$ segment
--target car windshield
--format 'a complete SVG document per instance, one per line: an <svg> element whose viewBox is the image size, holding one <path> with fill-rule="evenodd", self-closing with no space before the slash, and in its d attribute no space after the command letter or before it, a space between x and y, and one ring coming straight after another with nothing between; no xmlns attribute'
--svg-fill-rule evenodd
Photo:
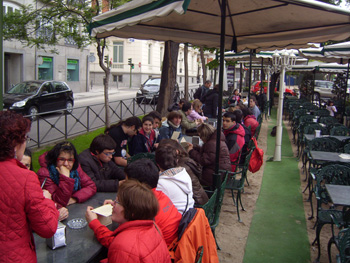
<svg viewBox="0 0 350 263"><path fill-rule="evenodd" d="M324 88L327 88L327 84L331 87L332 86L332 82L328 82L326 81L324 82L316 82L315 85L316 86Z"/></svg>
<svg viewBox="0 0 350 263"><path fill-rule="evenodd" d="M145 83L145 85L155 85L160 86L161 79L148 79Z"/></svg>
<svg viewBox="0 0 350 263"><path fill-rule="evenodd" d="M23 82L25 83L21 83L17 84L7 92L10 94L36 94L41 84L42 83L28 82Z"/></svg>

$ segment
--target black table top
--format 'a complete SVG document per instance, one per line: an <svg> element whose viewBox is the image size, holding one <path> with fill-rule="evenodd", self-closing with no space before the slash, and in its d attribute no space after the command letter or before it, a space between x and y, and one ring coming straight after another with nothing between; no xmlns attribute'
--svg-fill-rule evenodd
<svg viewBox="0 0 350 263"><path fill-rule="evenodd" d="M350 159L341 158L340 156L342 153L333 152L315 151L310 151L311 158L316 161L336 162L349 163L350 163Z"/></svg>
<svg viewBox="0 0 350 263"><path fill-rule="evenodd" d="M350 138L350 136L338 136L322 135L321 138L324 137L332 137L337 139L341 141L345 140ZM310 141L314 139L315 137L315 135L313 134L304 134L305 139L308 141Z"/></svg>
<svg viewBox="0 0 350 263"><path fill-rule="evenodd" d="M110 199L114 200L116 197L116 193L104 193L100 192L84 203L78 204L73 204L68 207L69 213L69 217L62 222L66 227L66 240L67 246L58 248L53 250L46 245L46 239L42 238L35 234L34 235L37 257L38 262L43 262L47 263L54 262L87 262L99 254L102 249L102 245L96 239L92 230L87 226L81 229L75 230L76 229L71 229L67 226L67 222L71 219L76 218L85 218L86 207L89 205L95 208L103 205L104 199ZM109 229L114 230L118 224L114 223L108 226Z"/></svg>
<svg viewBox="0 0 350 263"><path fill-rule="evenodd" d="M325 184L327 191L331 198L334 205L345 206L350 206L350 186L345 185L341 185Z"/></svg>

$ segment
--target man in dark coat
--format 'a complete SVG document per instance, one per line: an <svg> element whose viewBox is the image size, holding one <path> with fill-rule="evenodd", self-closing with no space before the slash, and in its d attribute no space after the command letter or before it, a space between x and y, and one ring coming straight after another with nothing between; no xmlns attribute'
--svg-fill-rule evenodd
<svg viewBox="0 0 350 263"><path fill-rule="evenodd" d="M89 149L84 150L79 156L79 162L83 170L95 183L98 191L103 192L117 192L120 182L126 178L123 172L112 160L116 144L110 136L105 134L101 134L94 138L91 144Z"/></svg>
<svg viewBox="0 0 350 263"><path fill-rule="evenodd" d="M209 80L206 80L204 84L196 90L196 91L194 95L194 99L198 99L203 103L204 101L203 100L205 96L209 91L212 84L213 83Z"/></svg>
<svg viewBox="0 0 350 263"><path fill-rule="evenodd" d="M203 115L209 118L216 118L218 113L218 103L219 95L218 93L219 87L218 85L214 85L216 86L206 94L204 98L203 105L204 103L203 109Z"/></svg>

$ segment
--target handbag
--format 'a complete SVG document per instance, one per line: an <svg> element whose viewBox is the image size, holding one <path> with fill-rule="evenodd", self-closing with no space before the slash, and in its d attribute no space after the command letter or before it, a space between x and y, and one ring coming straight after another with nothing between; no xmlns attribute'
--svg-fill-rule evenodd
<svg viewBox="0 0 350 263"><path fill-rule="evenodd" d="M262 166L263 162L264 151L260 148L259 148L257 143L256 138L253 137L252 139L255 145L255 148L253 149L253 153L252 153L248 168L250 172L254 173L260 170L261 166Z"/></svg>

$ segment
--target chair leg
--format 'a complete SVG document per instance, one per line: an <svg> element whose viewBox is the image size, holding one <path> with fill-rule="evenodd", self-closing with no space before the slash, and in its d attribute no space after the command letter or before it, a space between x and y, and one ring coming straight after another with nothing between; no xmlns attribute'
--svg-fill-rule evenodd
<svg viewBox="0 0 350 263"><path fill-rule="evenodd" d="M314 243L317 242L318 251L318 255L316 261L316 262L320 262L319 261L321 255L320 244L320 233L322 228L324 224L318 224L316 228L316 237L313 243L312 244L312 245L316 244Z"/></svg>
<svg viewBox="0 0 350 263"><path fill-rule="evenodd" d="M217 250L221 250L220 246L218 245L217 240L215 233L215 228L212 228L212 232L216 243L217 249Z"/></svg>
<svg viewBox="0 0 350 263"><path fill-rule="evenodd" d="M250 186L248 180L247 175L246 177L246 181L248 186Z"/></svg>
<svg viewBox="0 0 350 263"><path fill-rule="evenodd" d="M238 191L239 199L240 203L243 211L245 211L245 210L242 204L241 195L241 191L240 190Z"/></svg>
<svg viewBox="0 0 350 263"><path fill-rule="evenodd" d="M328 251L328 255L329 263L331 263L332 259L331 261L331 247L334 242L335 244L334 239L335 238L331 237L328 243L327 250Z"/></svg>
<svg viewBox="0 0 350 263"><path fill-rule="evenodd" d="M238 217L238 221L241 222L242 222L240 218L239 210L238 197L238 193L237 191L236 204L236 208Z"/></svg>
<svg viewBox="0 0 350 263"><path fill-rule="evenodd" d="M236 204L234 196L234 192L235 191L231 190L231 194L233 201L234 206L236 206Z"/></svg>

